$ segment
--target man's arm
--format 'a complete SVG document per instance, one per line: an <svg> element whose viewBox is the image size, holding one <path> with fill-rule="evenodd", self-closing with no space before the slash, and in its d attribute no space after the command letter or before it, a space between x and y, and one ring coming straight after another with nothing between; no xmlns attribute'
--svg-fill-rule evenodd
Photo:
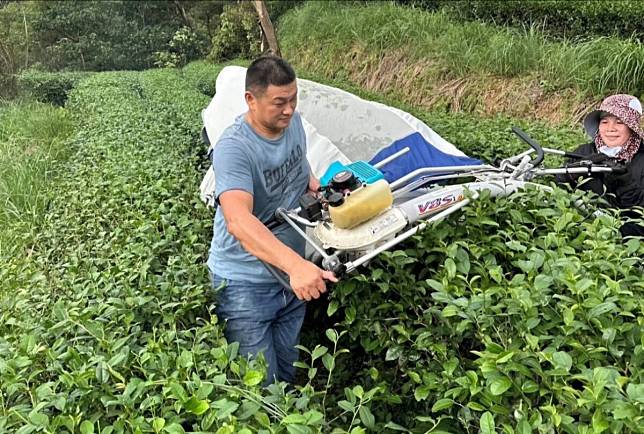
<svg viewBox="0 0 644 434"><path fill-rule="evenodd" d="M289 275L291 286L298 298L307 300L316 299L326 291L325 279L337 283L337 279L332 272L321 269L314 264L304 259L274 236L272 232L252 214L253 202L253 197L250 193L240 190L229 190L219 196L220 207L227 225L228 232L238 240L244 249L254 256L280 269Z"/></svg>

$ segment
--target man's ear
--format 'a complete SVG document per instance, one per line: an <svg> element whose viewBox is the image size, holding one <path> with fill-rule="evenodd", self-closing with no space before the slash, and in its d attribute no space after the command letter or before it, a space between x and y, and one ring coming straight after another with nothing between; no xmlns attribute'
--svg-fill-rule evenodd
<svg viewBox="0 0 644 434"><path fill-rule="evenodd" d="M255 108L256 103L256 99L254 95L249 91L245 91L244 97L247 104L249 108L252 112Z"/></svg>

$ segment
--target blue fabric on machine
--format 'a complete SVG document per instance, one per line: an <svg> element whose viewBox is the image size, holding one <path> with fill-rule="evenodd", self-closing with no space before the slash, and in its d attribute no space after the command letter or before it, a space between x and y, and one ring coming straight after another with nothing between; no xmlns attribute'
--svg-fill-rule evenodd
<svg viewBox="0 0 644 434"><path fill-rule="evenodd" d="M457 156L445 153L436 148L423 137L420 133L416 132L396 141L379 151L369 162L372 166L406 147L410 148L409 152L380 168L386 180L390 183L420 168L427 167L460 166L469 165L478 165L482 164L480 160L475 159L465 156Z"/></svg>

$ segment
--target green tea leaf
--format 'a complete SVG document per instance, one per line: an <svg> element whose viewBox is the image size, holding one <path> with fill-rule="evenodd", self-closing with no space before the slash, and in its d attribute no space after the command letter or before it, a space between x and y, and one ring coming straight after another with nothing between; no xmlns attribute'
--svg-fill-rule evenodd
<svg viewBox="0 0 644 434"><path fill-rule="evenodd" d="M306 424L307 420L307 419L304 415L300 414L294 414L292 413L283 418L282 421L283 424Z"/></svg>
<svg viewBox="0 0 644 434"><path fill-rule="evenodd" d="M251 370L246 372L243 379L244 384L248 386L254 386L260 384L263 379L263 375L262 372Z"/></svg>
<svg viewBox="0 0 644 434"><path fill-rule="evenodd" d="M482 405L479 403L475 401L471 401L467 403L467 407L475 411L483 412L487 409Z"/></svg>
<svg viewBox="0 0 644 434"><path fill-rule="evenodd" d="M385 355L385 360L388 361L396 360L400 358L402 354L402 347L392 347L387 350L387 351Z"/></svg>
<svg viewBox="0 0 644 434"><path fill-rule="evenodd" d="M587 315L589 319L595 318L595 317L603 315L616 309L618 307L612 302L604 302L595 306L589 311Z"/></svg>
<svg viewBox="0 0 644 434"><path fill-rule="evenodd" d="M375 430L375 418L369 408L362 405L359 409L359 415L360 419L365 426L371 430Z"/></svg>
<svg viewBox="0 0 644 434"><path fill-rule="evenodd" d="M333 329L327 329L325 333L327 338L332 342L332 343L337 344L339 337L338 338L338 333Z"/></svg>
<svg viewBox="0 0 644 434"><path fill-rule="evenodd" d="M186 410L196 415L200 415L206 412L210 407L208 402L204 400L200 400L193 396L187 401L183 405Z"/></svg>
<svg viewBox="0 0 644 434"><path fill-rule="evenodd" d="M564 369L567 373L571 369L573 361L571 356L567 352L560 351L553 353L553 363L555 368Z"/></svg>
<svg viewBox="0 0 644 434"><path fill-rule="evenodd" d="M644 384L636 384L630 383L627 387L626 391L629 398L634 401L644 404Z"/></svg>
<svg viewBox="0 0 644 434"><path fill-rule="evenodd" d="M85 420L80 424L80 430L81 434L94 434L94 425L91 421Z"/></svg>
<svg viewBox="0 0 644 434"><path fill-rule="evenodd" d="M172 423L164 428L164 432L168 433L169 434L184 434L186 433L182 426L180 424L176 423Z"/></svg>
<svg viewBox="0 0 644 434"><path fill-rule="evenodd" d="M164 428L166 422L165 419L157 417L153 419L152 426L155 432L158 433Z"/></svg>
<svg viewBox="0 0 644 434"><path fill-rule="evenodd" d="M426 279L425 282L433 289L437 291L442 291L444 290L444 286L439 282L433 279Z"/></svg>
<svg viewBox="0 0 644 434"><path fill-rule="evenodd" d="M448 399L444 398L437 401L436 401L432 407L432 412L438 412L445 409L451 408L454 403L453 399Z"/></svg>
<svg viewBox="0 0 644 434"><path fill-rule="evenodd" d="M328 306L327 309L327 314L328 316L332 316L338 309L339 305L337 301L333 300L334 301L330 301Z"/></svg>
<svg viewBox="0 0 644 434"><path fill-rule="evenodd" d="M424 400L429 396L430 388L429 386L420 386L415 389L414 394L416 401L420 401Z"/></svg>
<svg viewBox="0 0 644 434"><path fill-rule="evenodd" d="M497 364L502 364L507 362L511 360L514 355L514 352L508 352L508 353L498 358L496 361Z"/></svg>
<svg viewBox="0 0 644 434"><path fill-rule="evenodd" d="M597 409L593 415L592 419L592 423L593 431L597 433L600 433L604 431L609 428L609 423L604 416L600 409Z"/></svg>
<svg viewBox="0 0 644 434"><path fill-rule="evenodd" d="M444 266L447 271L447 275L449 279L451 279L455 277L456 273L456 265L453 259L451 258L446 258L444 264Z"/></svg>
<svg viewBox="0 0 644 434"><path fill-rule="evenodd" d="M350 402L346 400L341 400L338 402L338 406L342 409L348 412L353 412L354 408L354 405Z"/></svg>
<svg viewBox="0 0 644 434"><path fill-rule="evenodd" d="M312 360L315 360L321 357L325 354L326 354L328 350L326 347L322 346L316 346L316 347L313 351L312 356Z"/></svg>
<svg viewBox="0 0 644 434"><path fill-rule="evenodd" d="M495 434L495 423L493 415L489 412L485 412L481 417L480 422L480 434Z"/></svg>
<svg viewBox="0 0 644 434"><path fill-rule="evenodd" d="M525 417L517 424L516 434L531 434L532 432L532 428L530 424Z"/></svg>
<svg viewBox="0 0 644 434"><path fill-rule="evenodd" d="M392 422L390 421L385 424L384 428L390 429L395 431L410 432L409 430L402 426L394 422Z"/></svg>
<svg viewBox="0 0 644 434"><path fill-rule="evenodd" d="M490 385L490 392L496 396L501 395L511 387L512 387L512 382L506 377L499 377L492 381Z"/></svg>
<svg viewBox="0 0 644 434"><path fill-rule="evenodd" d="M238 402L231 401L224 398L213 403L213 407L217 408L216 417L221 420L229 418L237 409L239 406ZM204 408L202 406L200 409Z"/></svg>

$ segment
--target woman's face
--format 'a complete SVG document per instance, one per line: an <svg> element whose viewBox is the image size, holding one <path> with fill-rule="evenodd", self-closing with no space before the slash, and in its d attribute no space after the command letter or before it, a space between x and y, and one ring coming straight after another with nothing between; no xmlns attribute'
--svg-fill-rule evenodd
<svg viewBox="0 0 644 434"><path fill-rule="evenodd" d="M616 147L624 145L631 136L631 130L618 118L612 115L608 115L600 119L599 126L599 133L604 143L609 147Z"/></svg>

